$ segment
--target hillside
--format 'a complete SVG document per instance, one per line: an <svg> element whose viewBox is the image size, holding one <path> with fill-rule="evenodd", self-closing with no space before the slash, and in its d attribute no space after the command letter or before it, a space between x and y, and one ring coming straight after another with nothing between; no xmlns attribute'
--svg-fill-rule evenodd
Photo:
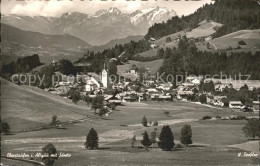
<svg viewBox="0 0 260 166"><path fill-rule="evenodd" d="M183 30L188 30L196 28L199 23L203 20L207 19L208 20L213 20L224 25L215 32L214 37L219 37L239 30L250 29L256 29L260 27L260 10L259 5L257 1L239 0L217 0L213 3L205 5L192 14L181 18L175 17L169 20L165 23L155 24L149 28L148 32L144 38L148 39L152 37L157 39Z"/></svg>
<svg viewBox="0 0 260 166"><path fill-rule="evenodd" d="M223 25L211 20L208 21L204 20L198 24L198 27L190 30L191 31L180 31L173 34L168 35L164 37L158 39L153 42L155 45L159 46L159 48L164 48L164 49L169 48L177 48L178 46L178 44L177 39L181 36L187 35L187 38L204 38L213 34L216 32L215 29L216 27L220 27ZM137 56L144 57L152 57L156 56L158 49L157 47L157 49L151 49L147 51L134 55L136 58ZM166 42L166 38L171 38L172 41L170 42Z"/></svg>
<svg viewBox="0 0 260 166"><path fill-rule="evenodd" d="M90 45L82 40L76 37L69 35L47 35L36 32L25 31L5 24L1 24L2 33L1 38L4 41L10 42L14 42L31 46L40 47L48 47L67 48L65 49L74 48L86 48L90 47Z"/></svg>
<svg viewBox="0 0 260 166"><path fill-rule="evenodd" d="M243 30L239 31L211 40L211 42L215 44L218 49L226 49L230 47L235 48L236 48L239 46L242 48L249 48L260 49L260 29L256 29L258 30ZM239 45L238 42L242 40L245 41L246 45Z"/></svg>
<svg viewBox="0 0 260 166"><path fill-rule="evenodd" d="M190 30L191 31L180 31L173 34L168 35L157 40L154 43L159 46L165 44L165 45L169 45L169 43L177 43L173 41L176 40L179 36L183 36L186 35L188 39L189 38L197 38L206 37L211 35L215 33L216 31L215 29L222 26L223 25L214 21L210 20L208 21L204 20L197 25L199 26L195 28ZM169 37L170 37L172 41L173 42L166 43L166 38ZM174 46L176 46L175 44Z"/></svg>
<svg viewBox="0 0 260 166"><path fill-rule="evenodd" d="M33 32L25 31L9 26L10 25L1 24L1 36L2 54L1 63L8 63L13 60L15 60L19 57L28 56L35 54L38 54L42 63L50 63L54 60L67 59L74 61L84 54L84 49L91 47L89 44L80 39L70 35L45 35L37 32Z"/></svg>
<svg viewBox="0 0 260 166"><path fill-rule="evenodd" d="M163 60L162 59L158 59L160 60L157 60L146 62L135 61L131 60L127 63L123 65L119 65L117 66L118 70L119 75L120 74L124 74L122 73L130 69L133 64L135 64L138 68L142 67L147 68L150 72L152 74L156 74L157 70L158 71L162 64Z"/></svg>
<svg viewBox="0 0 260 166"><path fill-rule="evenodd" d="M80 103L76 105L69 100L58 96L37 88L32 87L20 86L12 83L1 78L1 90L2 94L1 99L1 113L2 117L2 122L8 122L11 128L11 131L20 131L32 129L36 128L43 125L49 124L53 115L57 115L59 120L66 121L80 119L84 118L89 113L87 107L84 103Z"/></svg>
<svg viewBox="0 0 260 166"><path fill-rule="evenodd" d="M144 36L140 35L136 35L138 36L129 36L125 38L117 39L112 40L105 44L106 45L94 46L89 49L90 50L96 52L101 51L105 49L108 49L116 46L117 45L121 44L122 45L126 43L128 43L132 41L135 41L136 42L142 39L143 39Z"/></svg>

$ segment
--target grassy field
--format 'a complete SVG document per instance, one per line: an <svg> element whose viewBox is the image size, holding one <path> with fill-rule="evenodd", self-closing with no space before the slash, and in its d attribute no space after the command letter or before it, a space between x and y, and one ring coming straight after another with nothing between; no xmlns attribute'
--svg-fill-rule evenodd
<svg viewBox="0 0 260 166"><path fill-rule="evenodd" d="M86 116L90 111L88 106L84 103L78 103L78 105L73 104L70 100L57 96L45 91L38 88L28 87L24 86L24 87L11 83L1 78L1 85L2 97L1 99L2 103L1 107L2 121L4 122L8 121L9 124L13 132L33 129L43 125L49 124L53 115L57 115L60 121L66 121L80 119Z"/></svg>
<svg viewBox="0 0 260 166"><path fill-rule="evenodd" d="M130 69L133 64L134 64L138 67L141 67L148 68L151 73L151 74L155 74L159 69L162 64L163 60L161 59L152 61L145 62L135 61L131 60L127 63L123 65L118 65L117 67L119 74L123 74L121 73L124 72Z"/></svg>
<svg viewBox="0 0 260 166"><path fill-rule="evenodd" d="M209 115L214 117L218 115L223 117L232 115L257 116L259 115L240 112L235 110L211 108L186 102L175 101L173 102L126 103L117 107L117 111L114 111L108 119L98 119L91 121L83 121L79 123L67 126L67 129L51 129L39 131L27 132L11 135L2 135L2 155L9 153L24 153L35 154L42 151L40 149L49 143L53 143L59 152L69 153L73 156L68 158L60 157L54 164L58 166L63 165L163 165L258 165L258 158L254 157L238 157L238 153L254 151L258 145L258 141L249 141L243 134L241 130L246 121L240 120L201 120L202 116ZM49 122L54 112L61 120L80 119L86 117L86 113L91 114L88 107L82 103L75 105L71 102L38 89L30 89L18 86L2 81L2 88L7 91L2 99L2 117L8 118L5 121L10 121L12 130L19 128L19 124L26 128L35 125L41 125ZM149 122L159 121L159 126L157 127L159 135L162 125L169 124L175 137L175 144L179 144L180 130L184 124L191 124L193 135L193 144L188 147L176 148L169 152L163 151L154 144L148 151L141 148L140 140L144 131L151 132L155 127L143 127L140 123L143 116L146 116ZM85 150L84 145L88 131L93 127L98 132L100 150ZM15 165L27 165L29 164L10 160L3 160L4 164ZM130 148L132 135L137 135L136 147ZM9 101L16 101L18 104L14 106ZM164 115L164 111L169 111L169 116ZM39 157L34 159L40 161ZM53 108L48 106L53 104ZM13 122L19 118L19 121Z"/></svg>

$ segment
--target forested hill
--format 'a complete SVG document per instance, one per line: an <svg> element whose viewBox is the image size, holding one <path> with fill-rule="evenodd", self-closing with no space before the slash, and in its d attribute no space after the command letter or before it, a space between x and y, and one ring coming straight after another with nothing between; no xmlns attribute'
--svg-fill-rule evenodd
<svg viewBox="0 0 260 166"><path fill-rule="evenodd" d="M181 18L175 17L169 20L165 23L155 24L149 28L148 32L145 37L147 40L151 37L158 38L172 34L182 30L189 30L194 28L202 21L206 19L214 20L225 25L218 29L217 30L213 37L219 37L239 30L250 29L256 29L260 28L260 5L254 0L216 0L214 4L207 4L200 8L194 13L188 16L182 17Z"/></svg>

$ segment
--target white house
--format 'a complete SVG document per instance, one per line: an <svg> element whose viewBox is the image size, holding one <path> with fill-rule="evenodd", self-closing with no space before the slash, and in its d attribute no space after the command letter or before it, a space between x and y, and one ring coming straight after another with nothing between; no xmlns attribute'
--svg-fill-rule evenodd
<svg viewBox="0 0 260 166"><path fill-rule="evenodd" d="M89 77L91 78L87 80L86 83L85 87L85 91L89 92L94 90L95 89L100 88L100 84L99 83L94 77Z"/></svg>
<svg viewBox="0 0 260 166"><path fill-rule="evenodd" d="M229 108L241 109L243 106L244 105L240 102L242 101L230 101L229 104Z"/></svg>

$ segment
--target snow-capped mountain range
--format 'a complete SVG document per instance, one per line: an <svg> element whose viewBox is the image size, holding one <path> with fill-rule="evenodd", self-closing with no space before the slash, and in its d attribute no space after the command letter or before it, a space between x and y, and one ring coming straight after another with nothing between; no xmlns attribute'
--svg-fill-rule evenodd
<svg viewBox="0 0 260 166"><path fill-rule="evenodd" d="M24 30L29 31L38 32L46 34L69 34L80 38L89 43L93 45L101 45L106 43L114 39L124 38L124 37L136 35L144 35L147 31L149 27L155 23L159 23L167 20L177 15L175 11L160 7L159 6L151 8L138 10L132 13L123 13L117 8L112 8L112 7L107 10L98 10L95 14L91 15L83 13L76 12L70 13L66 13L59 17L54 17L34 16L36 17L13 15L1 15L1 22L8 25Z"/></svg>

